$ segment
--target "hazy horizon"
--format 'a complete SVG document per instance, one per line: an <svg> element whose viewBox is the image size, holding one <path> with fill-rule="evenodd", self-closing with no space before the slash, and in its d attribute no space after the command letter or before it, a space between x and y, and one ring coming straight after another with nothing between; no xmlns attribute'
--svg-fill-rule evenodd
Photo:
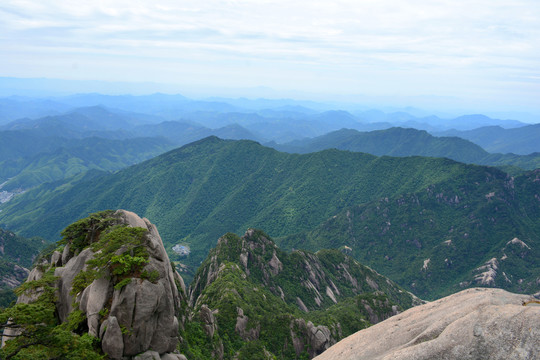
<svg viewBox="0 0 540 360"><path fill-rule="evenodd" d="M416 0L398 4L389 0L337 1L331 2L303 1L209 1L202 3L182 1L127 1L79 3L47 0L39 1L0 3L0 45L2 49L0 80L6 82L8 78L63 80L67 82L50 91L64 92L70 88L66 83L72 81L72 92L130 93L137 94L157 92L176 93L198 98L212 96L286 98L361 104L367 106L418 107L422 109L456 113L506 114L510 117L533 120L540 112L540 5L536 0L519 0L510 2L480 0L443 2Z"/></svg>

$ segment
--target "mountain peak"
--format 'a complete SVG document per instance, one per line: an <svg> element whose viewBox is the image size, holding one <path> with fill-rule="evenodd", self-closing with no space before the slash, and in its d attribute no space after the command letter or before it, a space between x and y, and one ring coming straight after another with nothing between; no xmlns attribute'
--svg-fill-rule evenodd
<svg viewBox="0 0 540 360"><path fill-rule="evenodd" d="M174 272L156 227L148 221L129 211L119 210L95 213L68 226L63 232L64 237L57 248L42 258L42 262L32 270L26 283L20 288L18 303L27 305L26 309L43 308L50 314L46 321L39 321L34 326L55 336L56 324L71 331L75 341L87 334L101 340L101 348L108 357L114 359L131 358L151 350L160 354L171 353L176 350L179 322L176 316L181 306L184 288L182 278ZM14 317L13 322L16 326L6 329L4 335L15 337L10 343L24 344L31 329L25 327L24 320ZM46 343L53 344L57 340L49 339Z"/></svg>

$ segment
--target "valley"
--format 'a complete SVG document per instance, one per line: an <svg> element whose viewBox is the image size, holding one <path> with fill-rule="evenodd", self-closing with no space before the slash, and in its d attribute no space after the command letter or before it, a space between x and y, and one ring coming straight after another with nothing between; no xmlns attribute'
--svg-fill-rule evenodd
<svg viewBox="0 0 540 360"><path fill-rule="evenodd" d="M1 182L0 228L6 229L1 250L1 303L6 307L15 297L13 291L33 268L61 268L88 243L61 261L50 256L55 251L61 255L67 240L64 229L95 221L109 223L121 209L148 219L155 228L173 268L181 278L175 285L179 295L174 311L179 321L177 348L190 359L225 358L251 358L252 353L280 358L313 358L343 338L409 308L474 287L499 288L522 294L540 293L540 154L519 149L537 150L526 136L520 146L518 129L534 134L530 125L480 116L461 117L450 120L376 111L339 111L294 101L213 99L205 102L177 96L116 97L93 94L54 99L63 105L58 113L50 113L52 105L27 98L44 116L4 121L0 128L0 178ZM490 123L503 128L513 153L492 153L458 135L482 130ZM145 283L153 270L148 268L142 279L137 269L129 277L116 279L113 288L130 278ZM51 327L60 326L66 319L49 318ZM111 351L110 341L102 337L103 351ZM79 325L76 336L85 336L85 326ZM17 114L17 107L7 108Z"/></svg>

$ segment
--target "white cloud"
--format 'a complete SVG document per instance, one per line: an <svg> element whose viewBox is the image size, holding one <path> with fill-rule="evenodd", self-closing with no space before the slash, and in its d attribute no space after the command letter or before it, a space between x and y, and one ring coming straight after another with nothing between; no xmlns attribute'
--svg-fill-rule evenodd
<svg viewBox="0 0 540 360"><path fill-rule="evenodd" d="M493 88L501 78L519 83L519 79L528 79L527 92L534 91L540 96L540 85L530 83L540 75L540 3L536 0L460 0L448 1L412 0L397 2L392 0L278 1L247 0L239 1L170 1L124 0L83 2L62 0L18 1L0 3L0 45L4 54L0 63L4 76L39 76L41 62L45 73L40 76L114 78L120 80L131 79L169 81L171 72L196 83L198 77L210 83L212 75L221 85L289 87L300 86L340 91L346 87L348 92L385 91L385 86L393 91L447 95L468 94ZM72 72L74 62L87 71ZM30 68L17 65L32 62L36 64ZM501 84L500 97L508 90ZM294 82L295 75L303 81ZM514 85L512 91L520 90Z"/></svg>

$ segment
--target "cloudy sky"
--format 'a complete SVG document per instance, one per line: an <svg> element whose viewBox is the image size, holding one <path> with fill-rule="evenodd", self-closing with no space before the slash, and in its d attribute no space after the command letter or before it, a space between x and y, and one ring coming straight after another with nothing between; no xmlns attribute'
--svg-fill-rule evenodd
<svg viewBox="0 0 540 360"><path fill-rule="evenodd" d="M40 77L65 79L152 82L178 85L179 92L191 87L213 89L266 87L288 95L294 91L352 99L356 96L459 98L465 103L519 110L540 109L540 0L325 0L277 0L203 0L197 1L117 0L70 1L64 0L3 0L0 4L0 77Z"/></svg>

